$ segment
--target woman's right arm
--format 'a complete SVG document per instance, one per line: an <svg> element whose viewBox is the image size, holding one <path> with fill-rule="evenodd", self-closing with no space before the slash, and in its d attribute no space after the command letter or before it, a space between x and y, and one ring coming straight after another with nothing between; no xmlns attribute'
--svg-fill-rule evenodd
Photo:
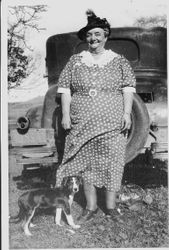
<svg viewBox="0 0 169 250"><path fill-rule="evenodd" d="M70 109L71 97L71 92L72 74L73 65L75 58L75 57L73 54L66 65L62 71L59 78L58 83L58 88L57 93L60 93L61 95L62 116L62 120L61 123L64 129L66 130L71 128Z"/></svg>
<svg viewBox="0 0 169 250"><path fill-rule="evenodd" d="M70 110L71 96L71 94L69 93L62 93L61 96L62 112L62 121L61 123L64 129L66 130L71 128Z"/></svg>

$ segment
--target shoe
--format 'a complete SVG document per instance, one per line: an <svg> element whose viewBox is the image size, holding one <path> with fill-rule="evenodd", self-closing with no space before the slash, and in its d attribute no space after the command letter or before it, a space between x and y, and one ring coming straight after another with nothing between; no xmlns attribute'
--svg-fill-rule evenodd
<svg viewBox="0 0 169 250"><path fill-rule="evenodd" d="M84 209L82 215L77 218L77 221L84 222L88 222L92 220L94 218L98 211L98 207L97 209L93 211L94 210Z"/></svg>
<svg viewBox="0 0 169 250"><path fill-rule="evenodd" d="M109 218L116 218L120 216L121 214L116 210L118 209L107 209L106 213L106 217Z"/></svg>

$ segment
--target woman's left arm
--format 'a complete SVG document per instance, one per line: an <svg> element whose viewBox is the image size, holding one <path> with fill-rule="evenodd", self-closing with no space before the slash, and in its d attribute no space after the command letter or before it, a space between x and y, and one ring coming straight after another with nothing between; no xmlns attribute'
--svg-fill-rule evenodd
<svg viewBox="0 0 169 250"><path fill-rule="evenodd" d="M124 113L122 121L122 130L121 130L122 132L126 130L130 129L131 125L131 115L133 100L133 92L125 92L123 93L124 103Z"/></svg>
<svg viewBox="0 0 169 250"><path fill-rule="evenodd" d="M122 132L127 130L131 128L131 114L133 102L133 93L137 92L136 91L135 86L136 88L136 80L133 69L132 68L128 60L122 56L121 60L122 72L122 77L123 81L122 88L124 103L124 112L122 120Z"/></svg>

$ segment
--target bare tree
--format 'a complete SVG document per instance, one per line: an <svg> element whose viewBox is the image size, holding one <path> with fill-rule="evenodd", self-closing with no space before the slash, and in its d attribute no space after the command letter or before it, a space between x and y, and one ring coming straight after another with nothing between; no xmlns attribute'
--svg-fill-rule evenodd
<svg viewBox="0 0 169 250"><path fill-rule="evenodd" d="M35 30L39 32L44 29L39 26L40 14L48 10L46 5L35 5L33 6L10 6L8 9L9 13L8 18L8 89L14 88L20 84L23 78L27 77L30 73L30 70L28 70L31 61L31 57L25 54L25 50L31 50L31 46L27 42L26 37L27 33L31 30Z"/></svg>

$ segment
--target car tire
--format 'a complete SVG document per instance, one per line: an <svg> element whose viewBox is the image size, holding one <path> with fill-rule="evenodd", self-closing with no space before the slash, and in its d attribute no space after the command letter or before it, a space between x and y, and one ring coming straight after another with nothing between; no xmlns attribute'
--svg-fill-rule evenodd
<svg viewBox="0 0 169 250"><path fill-rule="evenodd" d="M147 108L145 104L139 96L138 94L134 94L132 111L131 115L132 123L131 129L130 129L127 143L126 154L126 163L130 162L132 160L139 154L141 150L144 146L146 142L149 132L150 123L149 116Z"/></svg>

